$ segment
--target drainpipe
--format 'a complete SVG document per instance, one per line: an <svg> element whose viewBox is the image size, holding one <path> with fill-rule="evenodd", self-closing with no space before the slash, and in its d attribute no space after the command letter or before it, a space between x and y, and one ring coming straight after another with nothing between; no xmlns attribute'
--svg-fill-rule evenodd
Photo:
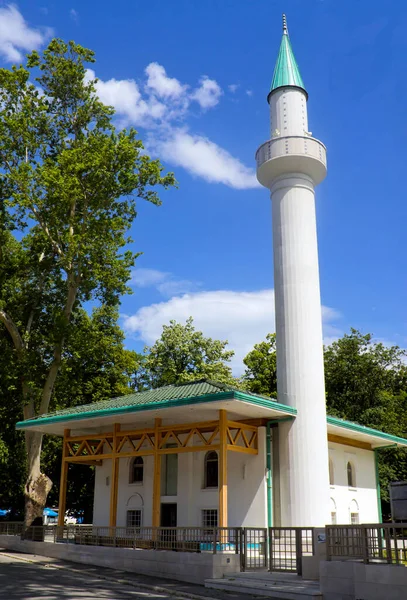
<svg viewBox="0 0 407 600"><path fill-rule="evenodd" d="M267 483L267 518L268 528L273 527L273 479L272 468L271 445L272 438L271 437L271 425L293 420L293 417L285 417L287 418L269 420L266 424L266 469L267 473L266 477Z"/></svg>
<svg viewBox="0 0 407 600"><path fill-rule="evenodd" d="M378 454L379 450L397 447L397 444L393 444L385 446L374 448L375 468L376 479L377 501L379 521L381 524L383 521L381 502L381 492L379 475Z"/></svg>
<svg viewBox="0 0 407 600"><path fill-rule="evenodd" d="M267 518L268 528L273 527L273 497L272 495L273 491L272 486L272 476L271 453L271 421L268 421L266 425L266 450L267 488Z"/></svg>

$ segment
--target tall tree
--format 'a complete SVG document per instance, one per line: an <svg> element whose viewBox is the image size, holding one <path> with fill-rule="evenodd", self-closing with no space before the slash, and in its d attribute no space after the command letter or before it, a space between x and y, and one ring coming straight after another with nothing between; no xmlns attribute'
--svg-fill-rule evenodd
<svg viewBox="0 0 407 600"><path fill-rule="evenodd" d="M256 344L243 360L246 367L242 380L244 386L251 392L276 398L277 391L276 336L270 333L266 335L266 340Z"/></svg>
<svg viewBox="0 0 407 600"><path fill-rule="evenodd" d="M85 63L95 61L93 52L74 43L54 39L41 56L36 51L28 56L27 68L0 69L0 197L2 208L0 215L2 255L0 321L6 329L18 359L24 418L47 413L62 362L64 346L72 328L72 314L76 307L92 300L113 306L127 290L126 282L137 255L124 248L128 241L127 232L136 215L135 197L159 204L156 185L167 187L174 184L173 174L162 176L162 167L158 160L153 161L144 153L142 144L133 129L117 132L112 123L113 109L102 104L95 95L95 81L87 81ZM28 431L25 436L28 464L25 488L26 524L40 515L52 483L40 468L42 434ZM37 372L45 363L48 367L39 386ZM45 311L43 306L52 306L52 310ZM37 74L35 86L31 77Z"/></svg>
<svg viewBox="0 0 407 600"><path fill-rule="evenodd" d="M130 384L142 358L135 352L124 348L124 334L118 324L118 310L113 307L102 306L94 309L91 314L80 308L76 308L72 316L72 328L64 347L61 367L50 406L51 411L76 405L85 404L108 398L120 396L132 391ZM7 339L6 331L0 331L0 385L0 440L3 440L5 452L0 452L0 467L2 478L2 485L0 489L0 508L8 508L21 509L26 471L26 463L24 455L24 440L21 432L15 431L15 422L21 418L21 403L16 401L16 395L21 394L15 374L16 366L12 359L13 351ZM71 465L68 482L67 507L84 510L88 514L92 512L93 496L93 468L79 465ZM51 506L57 505L58 499L62 446L61 439L46 435L43 442L41 462L44 470L55 483L47 499Z"/></svg>
<svg viewBox="0 0 407 600"><path fill-rule="evenodd" d="M155 388L172 384L186 382L202 378L210 379L225 383L237 383L232 374L231 367L227 364L233 356L234 352L226 349L227 341L214 340L204 336L202 332L195 329L191 316L184 325L171 320L169 325L164 325L161 337L157 340L153 346L145 348L146 355L143 372L139 378L138 387L151 387Z"/></svg>
<svg viewBox="0 0 407 600"><path fill-rule="evenodd" d="M381 343L375 343L372 334L365 335L352 328L349 333L325 348L325 375L328 413L403 437L407 437L407 369L405 365L405 351L396 346L386 346ZM389 449L379 452L379 472L385 511L388 511L389 482L407 478L407 454L404 449L398 450Z"/></svg>

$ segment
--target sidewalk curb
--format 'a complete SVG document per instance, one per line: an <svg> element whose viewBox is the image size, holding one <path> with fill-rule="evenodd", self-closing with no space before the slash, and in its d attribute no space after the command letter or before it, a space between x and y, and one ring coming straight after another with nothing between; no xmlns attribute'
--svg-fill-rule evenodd
<svg viewBox="0 0 407 600"><path fill-rule="evenodd" d="M143 590L158 592L188 600L216 600L215 596L205 596L166 588L162 586L158 586L135 582L128 579L104 576L85 569L76 569L72 567L59 564L57 565L40 560L35 560L0 551L0 554L12 558L33 564L39 564L44 567L50 567L56 569L69 571L78 574L86 574L105 581L111 581Z"/></svg>

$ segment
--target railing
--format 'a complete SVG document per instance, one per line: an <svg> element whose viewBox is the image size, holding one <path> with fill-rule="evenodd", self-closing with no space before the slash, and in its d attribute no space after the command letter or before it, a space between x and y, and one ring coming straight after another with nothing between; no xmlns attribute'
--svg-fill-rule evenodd
<svg viewBox="0 0 407 600"><path fill-rule="evenodd" d="M118 548L158 550L220 554L235 554L240 556L240 564L243 571L254 570L289 571L301 574L302 566L302 557L314 554L314 532L312 528L230 528L214 527L210 528L194 527L157 528L149 527L119 527L84 525L67 525L61 526L53 525L24 527L22 523L0 523L0 535L14 535L31 541L74 544L92 546L104 546Z"/></svg>
<svg viewBox="0 0 407 600"><path fill-rule="evenodd" d="M0 535L14 535L26 540L59 543L72 543L82 545L104 546L139 549L169 550L191 552L231 553L240 554L242 546L242 528L221 528L181 527L171 528L161 527L157 528L149 527L117 527L85 525L66 525L62 526L54 525L24 527L23 523L0 522Z"/></svg>
<svg viewBox="0 0 407 600"><path fill-rule="evenodd" d="M256 153L256 159L257 167L259 167L264 163L274 158L286 155L307 155L317 159L326 165L326 148L323 143L316 139L308 136L288 136L284 137L276 137L266 142L259 147Z"/></svg>
<svg viewBox="0 0 407 600"><path fill-rule="evenodd" d="M3 535L21 535L22 532L24 527L24 524L20 522L0 522L0 534Z"/></svg>
<svg viewBox="0 0 407 600"><path fill-rule="evenodd" d="M270 528L269 542L270 570L280 572L295 572L302 575L302 556L312 556L314 553L314 532L313 528L306 528L292 527L288 528L276 527Z"/></svg>
<svg viewBox="0 0 407 600"><path fill-rule="evenodd" d="M382 563L407 565L407 523L400 524L375 524L326 526L326 547L328 560L357 560L366 563Z"/></svg>

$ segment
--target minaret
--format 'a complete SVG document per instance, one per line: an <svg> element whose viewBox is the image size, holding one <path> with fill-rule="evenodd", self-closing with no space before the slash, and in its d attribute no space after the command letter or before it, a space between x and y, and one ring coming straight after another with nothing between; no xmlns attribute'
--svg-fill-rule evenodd
<svg viewBox="0 0 407 600"><path fill-rule="evenodd" d="M262 145L256 152L258 182L270 190L272 202L272 227L273 239L278 401L297 408L297 419L279 425L281 525L286 526L323 526L329 522L329 475L323 356L322 325L315 208L314 189L326 176L326 147L308 131L307 106L308 97L291 46L285 15L283 15L283 35L268 99L270 107L271 139Z"/></svg>

